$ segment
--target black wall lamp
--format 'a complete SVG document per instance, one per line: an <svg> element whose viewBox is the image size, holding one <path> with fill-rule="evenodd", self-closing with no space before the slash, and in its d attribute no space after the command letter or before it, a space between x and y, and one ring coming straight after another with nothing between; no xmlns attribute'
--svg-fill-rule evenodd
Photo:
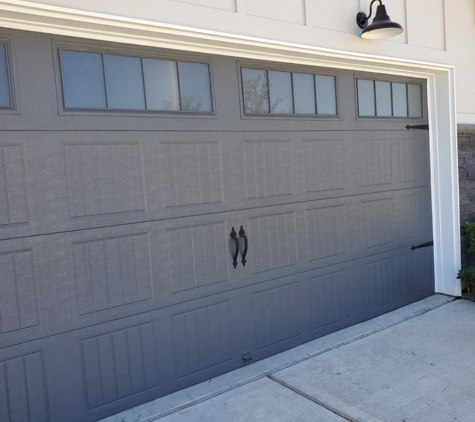
<svg viewBox="0 0 475 422"><path fill-rule="evenodd" d="M404 31L401 25L395 22L392 22L390 18L387 14L386 9L381 0L374 0L370 3L370 15L368 16L363 12L358 12L356 19L358 26L363 29L360 37L367 39L378 39L387 38L399 35ZM372 6L377 1L380 3L377 8L375 16L372 23L368 26L368 22L372 15Z"/></svg>

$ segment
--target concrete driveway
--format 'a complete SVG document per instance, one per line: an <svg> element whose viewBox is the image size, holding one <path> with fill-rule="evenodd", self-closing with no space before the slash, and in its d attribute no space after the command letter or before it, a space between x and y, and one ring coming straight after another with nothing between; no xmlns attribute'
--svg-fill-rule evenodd
<svg viewBox="0 0 475 422"><path fill-rule="evenodd" d="M445 296L436 295L428 299L312 342L199 385L173 394L107 419L106 422L149 422L157 420L161 422L303 421L416 422L475 422L474 400L475 396L475 368L473 364L475 352L475 303L462 300L453 301Z"/></svg>

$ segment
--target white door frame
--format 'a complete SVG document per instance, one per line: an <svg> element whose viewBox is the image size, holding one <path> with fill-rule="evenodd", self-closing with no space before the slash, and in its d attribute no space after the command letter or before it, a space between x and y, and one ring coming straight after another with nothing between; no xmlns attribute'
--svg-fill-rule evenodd
<svg viewBox="0 0 475 422"><path fill-rule="evenodd" d="M423 78L427 80L430 137L432 204L435 272L435 291L454 296L461 296L461 285L456 276L461 264L460 243L457 137L455 95L455 68L451 66L322 48L180 26L64 8L17 0L0 0L0 27L124 43L245 58L319 66Z"/></svg>

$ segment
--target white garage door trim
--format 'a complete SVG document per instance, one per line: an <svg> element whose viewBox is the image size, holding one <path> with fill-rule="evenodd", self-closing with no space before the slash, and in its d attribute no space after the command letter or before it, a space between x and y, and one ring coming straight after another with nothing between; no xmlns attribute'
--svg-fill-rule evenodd
<svg viewBox="0 0 475 422"><path fill-rule="evenodd" d="M94 13L15 0L0 0L0 26L9 28L108 41L247 58L356 70L427 79L431 154L432 203L435 273L435 291L456 296L461 296L461 283L455 277L460 267L460 234L455 93L455 69L451 66L349 52L243 36L180 26Z"/></svg>

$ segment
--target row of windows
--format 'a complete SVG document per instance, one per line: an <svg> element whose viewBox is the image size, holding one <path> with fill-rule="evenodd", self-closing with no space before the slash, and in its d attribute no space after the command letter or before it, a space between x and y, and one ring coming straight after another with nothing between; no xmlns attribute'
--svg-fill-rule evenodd
<svg viewBox="0 0 475 422"><path fill-rule="evenodd" d="M210 73L209 65L205 63L196 63L107 54L65 50L61 50L61 62L64 102L66 109L98 109L172 111L212 112Z"/></svg>
<svg viewBox="0 0 475 422"><path fill-rule="evenodd" d="M210 67L207 63L159 59L63 49L60 53L61 76L64 106L68 110L123 110L213 113L213 108ZM336 77L331 75L249 68L241 68L241 75L243 107L245 115L307 115L334 116L338 115ZM403 117L422 118L422 86L418 84L371 80L358 78L357 82L358 112L359 117ZM8 43L0 41L0 108L13 108L11 80L9 72Z"/></svg>
<svg viewBox="0 0 475 422"><path fill-rule="evenodd" d="M280 71L264 70L242 68L242 82L244 109L245 114L302 114L337 115L336 90L336 81L334 76L320 75Z"/></svg>
<svg viewBox="0 0 475 422"><path fill-rule="evenodd" d="M407 117L418 118L422 117L422 86L417 84L411 84L370 80L357 79L358 95L358 114L362 117Z"/></svg>

